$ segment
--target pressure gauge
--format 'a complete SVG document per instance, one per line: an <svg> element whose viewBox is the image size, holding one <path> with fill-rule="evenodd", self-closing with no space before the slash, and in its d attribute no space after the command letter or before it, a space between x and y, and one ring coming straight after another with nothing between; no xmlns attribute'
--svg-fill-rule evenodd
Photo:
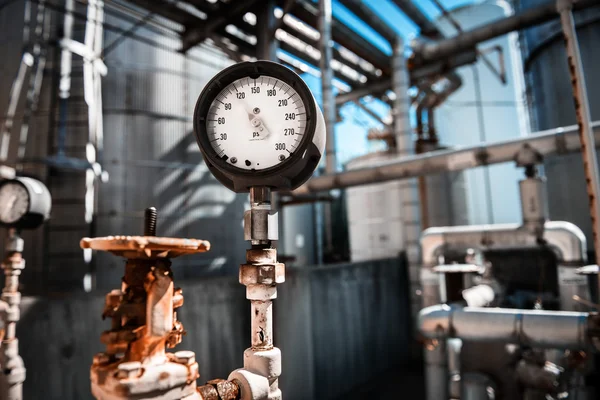
<svg viewBox="0 0 600 400"><path fill-rule="evenodd" d="M267 61L239 63L225 69L218 74L206 85L197 102L194 115L194 130L202 153L208 167L215 177L228 188L237 192L247 192L252 186L266 186L276 190L293 190L306 181L317 167L325 147L325 127L322 114L306 84L297 74L282 65Z"/></svg>
<svg viewBox="0 0 600 400"><path fill-rule="evenodd" d="M32 229L37 227L49 218L51 207L51 199L49 191L44 184L34 179L25 177L19 177L14 179L0 182L0 224L4 226L15 227L21 229Z"/></svg>

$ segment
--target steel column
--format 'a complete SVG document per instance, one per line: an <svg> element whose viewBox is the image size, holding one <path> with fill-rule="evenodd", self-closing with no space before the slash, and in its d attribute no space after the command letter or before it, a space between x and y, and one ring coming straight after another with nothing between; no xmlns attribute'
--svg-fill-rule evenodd
<svg viewBox="0 0 600 400"><path fill-rule="evenodd" d="M326 132L325 169L327 174L335 173L337 160L336 158L335 127L336 118L335 101L332 82L333 80L333 70L331 65L333 58L331 40L332 4L331 0L319 0L319 15L320 47L321 57L320 62L321 76L323 113L325 118ZM331 254L333 250L332 214L331 203L323 204L324 212L325 244L325 249L326 253Z"/></svg>

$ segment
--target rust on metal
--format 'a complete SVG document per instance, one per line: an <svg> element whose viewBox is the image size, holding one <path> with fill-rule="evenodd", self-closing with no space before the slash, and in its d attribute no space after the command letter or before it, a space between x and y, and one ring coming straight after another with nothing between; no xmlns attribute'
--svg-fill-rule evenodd
<svg viewBox="0 0 600 400"><path fill-rule="evenodd" d="M216 379L214 380L208 381L206 385L200 386L198 389L198 393L202 396L202 400L240 400L240 390L238 385L234 382L221 379Z"/></svg>
<svg viewBox="0 0 600 400"><path fill-rule="evenodd" d="M109 237L91 238L83 238L80 242L80 247L84 249L89 249L105 251L131 259L135 259L174 258L183 255L200 253L205 252L210 250L210 243L204 240L146 236L107 236Z"/></svg>
<svg viewBox="0 0 600 400"><path fill-rule="evenodd" d="M106 346L106 351L95 356L91 370L93 396L100 399L157 398L164 400L174 400L184 398L197 399L196 380L199 376L198 367L194 353L189 351L167 353L165 348L172 348L179 344L185 332L183 325L177 318L176 310L184 305L183 290L174 287L170 258L209 251L209 241L149 236L109 236L98 238L83 238L80 243L82 248L105 251L127 258L121 289L114 289L106 295L102 318L111 318L111 329L101 334L101 340ZM154 235L156 228L156 211L151 209L151 218L147 217L145 232Z"/></svg>
<svg viewBox="0 0 600 400"><path fill-rule="evenodd" d="M248 249L246 252L246 259L247 263L252 264L271 264L277 262L276 258L277 256L276 249L267 248L265 249Z"/></svg>
<svg viewBox="0 0 600 400"><path fill-rule="evenodd" d="M281 263L275 263L271 264L241 264L239 272L239 279L240 283L247 286L260 284L269 285L273 285L285 282L285 266Z"/></svg>

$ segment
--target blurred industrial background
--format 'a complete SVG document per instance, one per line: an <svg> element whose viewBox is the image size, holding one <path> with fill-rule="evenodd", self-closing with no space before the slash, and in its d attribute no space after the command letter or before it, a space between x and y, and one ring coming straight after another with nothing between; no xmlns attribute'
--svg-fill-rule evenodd
<svg viewBox="0 0 600 400"><path fill-rule="evenodd" d="M212 250L173 261L174 281L185 290L185 306L177 313L188 333L180 346L196 351L202 381L224 376L241 365L250 323L244 288L238 282L238 266L246 260L242 218L249 206L248 195L230 192L209 173L196 142L191 123L196 101L205 84L220 70L238 61L270 59L293 69L308 83L324 113L327 127L327 152L313 178L295 192L280 193L274 206L279 212L279 262L286 262L287 276L275 305L275 344L282 349L283 367L279 385L286 399L394 398L463 399L596 399L598 376L591 354L579 344L527 342L492 334L485 346L473 337L463 340L461 353L451 333L437 337L416 320L421 308L441 303L525 309L589 312L597 301L597 277L573 272L595 261L594 225L578 127L600 119L600 1L508 0L0 0L0 165L45 183L52 196L52 218L40 229L23 233L26 267L19 278L23 297L17 333L26 370L24 399L91 399L89 369L94 354L103 349L99 334L110 327L101 317L106 292L121 285L124 261L112 255L80 248L81 237L140 234L147 206L159 209L158 235L209 240ZM564 36L578 44L588 95L574 100L572 57L568 59ZM492 297L473 301L455 291L483 286L493 291ZM567 36L561 4L573 15L577 38ZM590 114L577 119L576 108L588 103ZM600 138L600 125L591 123L588 137ZM543 351L539 348L571 350L570 356ZM506 350L505 341L523 346L520 352ZM458 376L458 390L448 382ZM561 372L548 372L549 362Z"/></svg>

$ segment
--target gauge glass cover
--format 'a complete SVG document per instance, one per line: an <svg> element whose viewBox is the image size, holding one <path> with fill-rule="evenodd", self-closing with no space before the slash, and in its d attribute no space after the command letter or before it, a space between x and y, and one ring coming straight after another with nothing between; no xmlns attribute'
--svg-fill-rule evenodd
<svg viewBox="0 0 600 400"><path fill-rule="evenodd" d="M17 222L28 212L30 199L29 198L29 194L26 188L22 185L18 183L8 183L10 184L5 184L0 187L0 221L6 224L12 224Z"/></svg>
<svg viewBox="0 0 600 400"><path fill-rule="evenodd" d="M277 78L262 75L255 78L245 77L237 80L226 86L216 97L210 106L206 119L206 129L211 146L220 158L224 160L230 165L247 171L258 171L274 167L284 162L293 155L300 144L306 130L307 122L306 108L301 97L294 88Z"/></svg>

